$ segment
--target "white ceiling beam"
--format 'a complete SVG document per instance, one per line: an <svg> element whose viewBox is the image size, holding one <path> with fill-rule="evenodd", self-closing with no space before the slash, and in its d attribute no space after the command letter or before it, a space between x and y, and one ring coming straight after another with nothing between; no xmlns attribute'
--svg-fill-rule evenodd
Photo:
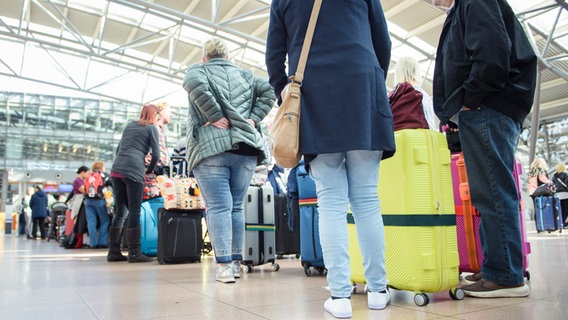
<svg viewBox="0 0 568 320"><path fill-rule="evenodd" d="M391 19L394 16L405 11L414 5L419 1L417 0L405 0L400 2L400 3L389 9L384 12L385 16L387 20Z"/></svg>
<svg viewBox="0 0 568 320"><path fill-rule="evenodd" d="M441 29L446 19L446 15L442 15L414 29L409 31L406 36L408 38L422 34L426 33L429 31L433 29Z"/></svg>

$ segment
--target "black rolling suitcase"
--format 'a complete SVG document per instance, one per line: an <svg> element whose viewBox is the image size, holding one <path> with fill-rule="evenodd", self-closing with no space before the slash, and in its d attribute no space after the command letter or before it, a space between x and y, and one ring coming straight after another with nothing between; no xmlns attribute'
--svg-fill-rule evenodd
<svg viewBox="0 0 568 320"><path fill-rule="evenodd" d="M290 201L286 194L276 194L274 196L276 231L276 252L277 258L282 258L283 255L295 254L298 259L300 255L299 209L298 201Z"/></svg>
<svg viewBox="0 0 568 320"><path fill-rule="evenodd" d="M202 230L202 224L203 210L182 210L172 209L168 210L161 208L158 212L158 242L157 259L160 264L172 263L201 262L201 251L203 247Z"/></svg>

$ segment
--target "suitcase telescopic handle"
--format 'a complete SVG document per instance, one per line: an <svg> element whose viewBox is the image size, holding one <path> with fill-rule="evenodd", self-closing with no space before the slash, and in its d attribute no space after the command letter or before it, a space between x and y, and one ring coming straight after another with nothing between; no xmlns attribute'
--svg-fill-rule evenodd
<svg viewBox="0 0 568 320"><path fill-rule="evenodd" d="M174 172L173 167L174 167L174 163L180 163L182 167L180 171L178 168L178 172L181 172L179 175L183 177L187 176L186 175L187 167L187 161L185 157L183 156L170 156L170 169L169 176L172 177L174 176Z"/></svg>

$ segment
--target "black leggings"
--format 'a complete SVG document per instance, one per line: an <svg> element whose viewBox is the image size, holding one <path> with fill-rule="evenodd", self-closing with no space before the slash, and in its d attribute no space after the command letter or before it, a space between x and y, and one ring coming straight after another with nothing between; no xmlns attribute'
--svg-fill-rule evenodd
<svg viewBox="0 0 568 320"><path fill-rule="evenodd" d="M123 178L111 177L115 199L115 214L113 218L111 228L122 228L126 219L127 219L127 228L134 228L138 226L140 222L140 213L144 187L144 183L136 182L127 178Z"/></svg>
<svg viewBox="0 0 568 320"><path fill-rule="evenodd" d="M564 199L560 201L561 208L562 214L562 222L565 223L567 218L568 218L568 199Z"/></svg>

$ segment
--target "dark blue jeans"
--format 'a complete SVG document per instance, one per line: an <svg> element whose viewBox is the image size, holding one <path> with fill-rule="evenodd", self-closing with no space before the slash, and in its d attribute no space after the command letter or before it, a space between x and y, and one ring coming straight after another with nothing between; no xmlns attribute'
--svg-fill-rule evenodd
<svg viewBox="0 0 568 320"><path fill-rule="evenodd" d="M519 210L519 201L513 174L516 149L520 132L520 123L508 116L487 107L483 106L478 110L460 111L458 115L459 132L469 183L471 197L473 205L479 210L481 215L480 234L484 255L482 270L483 278L501 285L517 285L524 282L524 275Z"/></svg>
<svg viewBox="0 0 568 320"><path fill-rule="evenodd" d="M84 198L85 211L89 235L90 244L91 248L99 245L108 246L108 239L110 219L107 212L106 203L105 199L98 199ZM99 228L97 228L97 224L99 224Z"/></svg>
<svg viewBox="0 0 568 320"><path fill-rule="evenodd" d="M140 182L136 182L127 178L123 178L111 177L115 199L115 213L111 227L114 228L121 228L124 224L124 223L127 218L127 228L134 228L138 226L140 222L140 212L143 194L144 183Z"/></svg>

